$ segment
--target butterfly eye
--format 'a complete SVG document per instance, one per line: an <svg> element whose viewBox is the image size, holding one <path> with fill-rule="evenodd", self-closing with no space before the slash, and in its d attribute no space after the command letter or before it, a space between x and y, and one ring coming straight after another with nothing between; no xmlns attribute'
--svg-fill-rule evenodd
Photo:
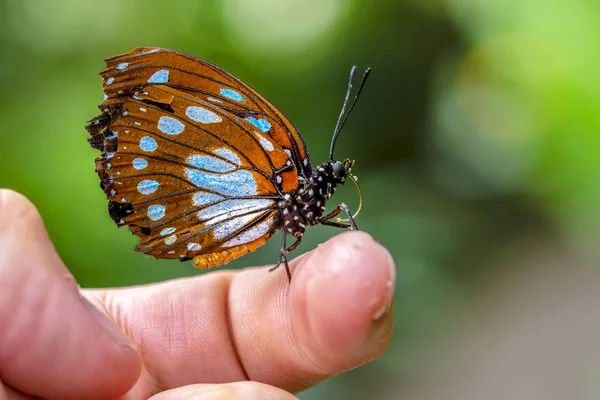
<svg viewBox="0 0 600 400"><path fill-rule="evenodd" d="M346 176L346 170L344 166L341 162L337 161L332 164L333 174L338 177L342 177Z"/></svg>

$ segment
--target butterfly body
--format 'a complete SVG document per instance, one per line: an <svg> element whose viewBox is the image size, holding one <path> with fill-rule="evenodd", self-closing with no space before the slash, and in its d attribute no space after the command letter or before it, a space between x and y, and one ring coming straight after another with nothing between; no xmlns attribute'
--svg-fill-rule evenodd
<svg viewBox="0 0 600 400"><path fill-rule="evenodd" d="M279 229L284 232L280 261L287 265L287 253L297 247L307 226L318 224L356 228L347 208L343 204L324 217L325 203L349 175L354 162L329 161L314 168L302 137L285 116L261 95L232 75L207 61L176 51L157 48L138 48L129 53L106 60L108 68L101 73L105 98L100 106L101 114L90 121L86 128L91 136L87 141L103 153L96 161L96 171L109 201L109 214L118 226L125 226L141 240L135 249L158 258L191 259L198 268L222 265L260 247ZM350 225L329 221L343 210L351 219ZM286 235L294 236L297 240L291 247L285 247Z"/></svg>
<svg viewBox="0 0 600 400"><path fill-rule="evenodd" d="M326 209L326 202L335 192L337 186L344 183L353 163L346 159L345 164L338 162L326 162L313 169L311 175L291 198L294 200L287 204L280 210L281 223L279 228L287 234L298 237L303 235L308 226L315 225L322 223L321 217Z"/></svg>

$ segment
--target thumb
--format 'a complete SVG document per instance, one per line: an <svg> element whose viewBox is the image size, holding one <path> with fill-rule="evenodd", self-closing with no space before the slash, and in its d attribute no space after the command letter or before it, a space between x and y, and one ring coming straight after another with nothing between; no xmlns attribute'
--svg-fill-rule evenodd
<svg viewBox="0 0 600 400"><path fill-rule="evenodd" d="M0 190L0 380L5 384L23 393L49 399L105 399L116 398L125 393L136 381L140 372L141 360L125 335L95 307L81 297L74 279L61 261L47 235L41 219L34 206L22 196L12 191Z"/></svg>

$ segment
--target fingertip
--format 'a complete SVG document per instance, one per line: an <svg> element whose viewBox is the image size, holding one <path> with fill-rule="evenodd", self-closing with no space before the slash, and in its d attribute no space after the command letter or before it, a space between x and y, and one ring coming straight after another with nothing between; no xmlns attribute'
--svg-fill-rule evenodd
<svg viewBox="0 0 600 400"><path fill-rule="evenodd" d="M292 287L291 301L294 332L307 355L312 358L314 363L326 371L333 370L337 371L352 368L378 357L387 347L390 338L392 319L389 312L392 306L396 275L393 259L388 251L365 232L346 232L333 238L316 249L310 256L303 259L296 270Z"/></svg>
<svg viewBox="0 0 600 400"><path fill-rule="evenodd" d="M331 239L314 250L291 261L292 279L290 284L282 270L267 274L267 268L249 269L239 273L232 282L229 296L232 336L241 362L249 379L265 382L292 391L301 390L326 378L366 363L378 357L389 346L393 318L390 312L396 276L394 264L388 251L365 232L346 232Z"/></svg>
<svg viewBox="0 0 600 400"><path fill-rule="evenodd" d="M33 225L39 225L41 222L41 217L37 209L33 203L23 195L10 189L0 189L0 214L3 218L0 218L0 231L5 231L13 228L18 227L24 223L33 223Z"/></svg>
<svg viewBox="0 0 600 400"><path fill-rule="evenodd" d="M378 278L386 278L388 282L395 284L395 267L394 262L388 250L379 243L368 233L361 231L348 231L335 236L326 242L320 245L299 262L299 273L312 276L323 275L334 277L341 275L347 276L351 269L357 266L365 266L363 273Z"/></svg>
<svg viewBox="0 0 600 400"><path fill-rule="evenodd" d="M6 287L11 282L26 279L25 275L39 273L39 265L44 266L54 273L58 272L68 280L72 280L72 276L59 258L45 228L42 217L35 205L23 195L10 189L0 189L0 268L0 277ZM26 264L27 268L19 268L19 264ZM38 263L38 268L33 267ZM77 285L70 285L74 288Z"/></svg>
<svg viewBox="0 0 600 400"><path fill-rule="evenodd" d="M4 188L0 188L0 210L6 204L27 204L30 206L35 208L31 202L22 194L11 189Z"/></svg>

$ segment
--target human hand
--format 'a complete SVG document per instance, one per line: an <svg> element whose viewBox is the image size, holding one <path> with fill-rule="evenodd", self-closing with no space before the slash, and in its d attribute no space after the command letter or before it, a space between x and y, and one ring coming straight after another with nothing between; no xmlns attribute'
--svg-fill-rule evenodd
<svg viewBox="0 0 600 400"><path fill-rule="evenodd" d="M390 343L393 320L392 303L395 280L394 264L388 252L364 232L343 233L290 262L294 277L289 285L285 273L267 273L267 268L254 268L241 271L222 270L202 276L131 288L81 291L55 251L35 207L19 194L5 190L0 192L0 400L29 399L36 396L46 399L204 399L294 399L292 394L334 375L369 362L381 355Z"/></svg>

